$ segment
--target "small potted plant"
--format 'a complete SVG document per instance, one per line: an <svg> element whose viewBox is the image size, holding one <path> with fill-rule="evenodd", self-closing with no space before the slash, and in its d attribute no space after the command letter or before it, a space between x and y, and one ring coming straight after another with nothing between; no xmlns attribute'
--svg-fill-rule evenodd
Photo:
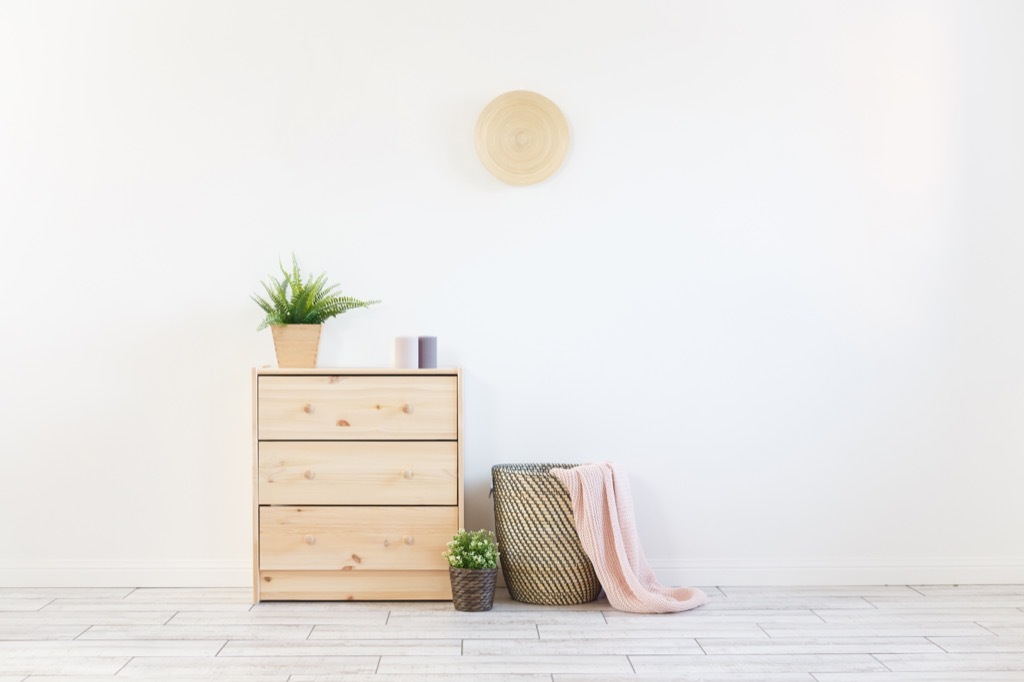
<svg viewBox="0 0 1024 682"><path fill-rule="evenodd" d="M286 368L316 367L320 336L323 323L327 320L355 308L368 307L381 301L364 301L340 294L338 284L328 284L325 273L315 278L311 275L304 280L296 259L293 254L291 271L280 265L283 278L268 277L269 282L260 282L266 293L266 298L257 294L252 295L253 299L265 313L265 317L256 330L261 330L269 326L272 330L279 367Z"/></svg>
<svg viewBox="0 0 1024 682"><path fill-rule="evenodd" d="M498 546L492 532L487 530L467 531L460 529L447 544L448 549L441 554L448 560L454 608L460 611L486 611L492 609L495 589L496 572L499 555Z"/></svg>

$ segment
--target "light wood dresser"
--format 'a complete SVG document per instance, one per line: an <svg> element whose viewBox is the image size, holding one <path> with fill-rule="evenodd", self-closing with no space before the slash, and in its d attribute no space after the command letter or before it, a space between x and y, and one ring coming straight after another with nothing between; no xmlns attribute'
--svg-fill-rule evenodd
<svg viewBox="0 0 1024 682"><path fill-rule="evenodd" d="M264 369L253 370L254 448L254 600L439 600L452 598L447 563L441 554L454 533L464 525L461 407L461 374L459 370L327 369Z"/></svg>

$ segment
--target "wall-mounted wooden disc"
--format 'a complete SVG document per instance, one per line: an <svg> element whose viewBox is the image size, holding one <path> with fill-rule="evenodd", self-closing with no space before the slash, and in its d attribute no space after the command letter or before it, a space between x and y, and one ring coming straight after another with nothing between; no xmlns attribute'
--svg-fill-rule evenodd
<svg viewBox="0 0 1024 682"><path fill-rule="evenodd" d="M528 91L511 91L498 96L485 107L478 120L476 128L476 150L485 167L498 178L510 184L527 185L540 182L552 175L563 163L569 146L569 131L565 117L553 102L540 94Z"/></svg>

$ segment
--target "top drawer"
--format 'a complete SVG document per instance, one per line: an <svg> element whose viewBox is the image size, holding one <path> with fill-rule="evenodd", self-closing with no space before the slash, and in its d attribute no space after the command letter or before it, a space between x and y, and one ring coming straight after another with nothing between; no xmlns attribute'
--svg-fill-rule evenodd
<svg viewBox="0 0 1024 682"><path fill-rule="evenodd" d="M303 376L259 376L258 381L258 438L268 440L455 440L457 436L457 376L439 376L307 375Z"/></svg>

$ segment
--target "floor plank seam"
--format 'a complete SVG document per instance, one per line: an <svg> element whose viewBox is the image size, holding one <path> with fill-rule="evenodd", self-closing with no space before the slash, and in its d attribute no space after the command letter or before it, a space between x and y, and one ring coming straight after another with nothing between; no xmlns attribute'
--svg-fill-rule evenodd
<svg viewBox="0 0 1024 682"><path fill-rule="evenodd" d="M910 585L907 585L908 588L919 594L923 597L924 597L928 596L923 592Z"/></svg>
<svg viewBox="0 0 1024 682"><path fill-rule="evenodd" d="M172 678L210 681L247 675L270 682L306 679L413 679L418 672L429 673L428 679L470 679L476 673L488 680L515 679L558 682L595 675L599 680L622 682L648 674L667 681L676 666L692 666L685 679L758 680L762 670L764 678L807 682L897 680L1024 682L1024 597L1024 587L926 587L901 594L893 592L910 586L808 587L743 589L731 599L682 617L625 614L600 601L593 609L525 609L502 592L492 613L468 620L448 606L389 608L388 604L292 604L258 612L231 591L132 589L139 597L124 602L124 590L0 592L0 661L0 680L31 682L41 675L48 679L117 680L144 677L168 665Z"/></svg>
<svg viewBox="0 0 1024 682"><path fill-rule="evenodd" d="M140 588L136 587L134 588L130 588L130 590L120 599L123 601L136 592Z"/></svg>
<svg viewBox="0 0 1024 682"><path fill-rule="evenodd" d="M925 636L925 639L935 646L939 648L944 653L949 654L950 652L939 644L933 640L933 636Z"/></svg>
<svg viewBox="0 0 1024 682"><path fill-rule="evenodd" d="M134 657L129 657L127 661L112 675L114 676L118 676L134 659Z"/></svg>
<svg viewBox="0 0 1024 682"><path fill-rule="evenodd" d="M970 621L976 626L980 627L993 635L999 636L998 635L998 633L980 623L981 622L974 621Z"/></svg>

